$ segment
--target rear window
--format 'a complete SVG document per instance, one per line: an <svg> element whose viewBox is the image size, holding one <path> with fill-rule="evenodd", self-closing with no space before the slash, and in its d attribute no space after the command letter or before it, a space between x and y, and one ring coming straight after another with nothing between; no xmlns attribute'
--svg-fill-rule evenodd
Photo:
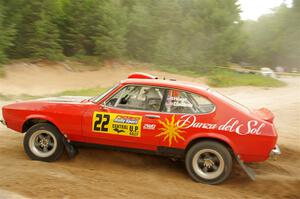
<svg viewBox="0 0 300 199"><path fill-rule="evenodd" d="M251 111L248 108L241 104L226 96L225 96L217 91L214 90L210 88L209 87L208 91L221 100L226 102L226 103L236 107L243 111L243 112L248 113Z"/></svg>

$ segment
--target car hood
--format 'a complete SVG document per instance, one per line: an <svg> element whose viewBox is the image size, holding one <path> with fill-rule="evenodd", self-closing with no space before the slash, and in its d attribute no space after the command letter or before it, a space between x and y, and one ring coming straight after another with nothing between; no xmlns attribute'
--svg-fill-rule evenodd
<svg viewBox="0 0 300 199"><path fill-rule="evenodd" d="M59 102L74 103L78 103L87 101L87 100L92 97L84 96L62 96L58 97L54 97L42 98L35 100L38 101L42 101L55 102Z"/></svg>
<svg viewBox="0 0 300 199"><path fill-rule="evenodd" d="M65 108L71 106L76 107L74 106L83 105L87 105L91 103L89 101L90 97L78 96L63 96L61 97L53 97L43 98L27 101L17 102L10 104L6 105L2 107L3 111L6 110L12 109L17 110L35 110L33 111L45 110L49 108L55 108L59 106L64 106Z"/></svg>

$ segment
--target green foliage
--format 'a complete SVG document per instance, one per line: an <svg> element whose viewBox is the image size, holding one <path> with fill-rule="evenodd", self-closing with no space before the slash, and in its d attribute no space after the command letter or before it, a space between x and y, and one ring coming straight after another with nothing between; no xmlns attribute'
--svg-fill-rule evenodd
<svg viewBox="0 0 300 199"><path fill-rule="evenodd" d="M119 58L125 53L125 36L127 28L126 19L127 14L125 9L118 0L79 0L77 1L67 0L63 7L64 15L60 25L61 31L62 44L64 48L64 53L66 56L83 55L96 55L102 58Z"/></svg>
<svg viewBox="0 0 300 199"><path fill-rule="evenodd" d="M263 66L275 67L278 66L283 66L291 68L295 67L299 67L300 61L300 41L299 37L300 33L300 17L299 0L294 0L294 6L290 9L284 4L275 9L273 13L260 17L257 22L253 21L245 21L243 28L243 32L247 38L244 43L239 52L235 54L235 59L237 62L241 61Z"/></svg>
<svg viewBox="0 0 300 199"><path fill-rule="evenodd" d="M29 47L32 51L32 54L31 54L33 58L46 58L50 60L58 60L62 58L62 48L59 43L59 32L55 24L51 22L51 18L50 20L49 17L44 14L43 13L41 17L35 24L36 28L35 29L35 36L31 41L31 46Z"/></svg>
<svg viewBox="0 0 300 199"><path fill-rule="evenodd" d="M6 77L5 76L5 72L2 66L0 64L0 78Z"/></svg>
<svg viewBox="0 0 300 199"><path fill-rule="evenodd" d="M12 46L12 41L14 37L15 31L13 25L9 24L6 23L6 19L5 15L6 11L4 5L2 1L0 1L0 64L6 61L7 57L7 56L6 52L8 48ZM0 71L1 75L2 74L4 73ZM0 69L1 71L1 67Z"/></svg>
<svg viewBox="0 0 300 199"><path fill-rule="evenodd" d="M133 12L129 15L128 50L129 56L142 61L153 62L160 64L187 67L202 68L220 64L226 65L229 60L238 47L239 41L239 10L235 0L226 0L222 1L214 0L178 0L148 1L137 1L132 8Z"/></svg>
<svg viewBox="0 0 300 199"><path fill-rule="evenodd" d="M131 12L129 12L129 18L127 38L127 42L128 56L135 59L143 61L151 62L151 54L153 53L154 43L155 45L154 33L152 29L151 24L153 24L150 13L149 8L151 5L151 1L144 0L140 1L134 0L133 6L131 3Z"/></svg>
<svg viewBox="0 0 300 199"><path fill-rule="evenodd" d="M58 60L62 59L66 56L86 57L97 56L100 60L122 58L126 56L140 61L154 63L160 65L173 66L182 70L189 68L198 71L209 71L216 65L226 66L230 62L248 62L255 65L270 66L285 65L291 67L300 65L300 42L299 38L300 32L300 19L299 0L294 0L294 5L290 8L283 5L278 8L271 14L261 17L257 22L247 21L243 23L240 19L239 14L240 10L236 0L86 0L0 0L0 63L9 58L26 58Z"/></svg>
<svg viewBox="0 0 300 199"><path fill-rule="evenodd" d="M20 25L19 23L16 45L13 55L16 57L35 58L44 58L52 60L62 59L62 48L60 45L59 35L59 31L58 27L55 23L56 4L58 0L49 1L45 0L42 1L38 0L32 0L23 5L22 14L22 19Z"/></svg>
<svg viewBox="0 0 300 199"><path fill-rule="evenodd" d="M127 15L126 10L121 5L120 1L107 1L102 5L98 7L98 12L100 16L101 21L96 25L97 34L93 38L95 45L95 54L107 59L122 57L125 51L125 37L127 30Z"/></svg>
<svg viewBox="0 0 300 199"><path fill-rule="evenodd" d="M6 10L4 6L4 3L0 0L0 78L1 78L5 76L5 72L2 65L4 63L7 61L7 50L12 46L13 46L12 40L14 39L15 31L14 27L13 25L6 22Z"/></svg>
<svg viewBox="0 0 300 199"><path fill-rule="evenodd" d="M285 83L279 80L269 77L265 77L259 74L242 74L234 71L222 69L218 69L211 72L211 73L208 77L208 85L215 87L222 87L243 86L248 86L269 87L278 87L285 86Z"/></svg>
<svg viewBox="0 0 300 199"><path fill-rule="evenodd" d="M71 56L80 54L83 55L87 55L87 54L91 55L94 50L95 45L92 41L92 37L96 34L95 25L100 19L97 15L97 9L100 5L101 1L89 0L75 0L77 1L69 0L65 0L63 6L63 11L64 13L59 25L61 31L62 45L64 49L64 54L67 56Z"/></svg>

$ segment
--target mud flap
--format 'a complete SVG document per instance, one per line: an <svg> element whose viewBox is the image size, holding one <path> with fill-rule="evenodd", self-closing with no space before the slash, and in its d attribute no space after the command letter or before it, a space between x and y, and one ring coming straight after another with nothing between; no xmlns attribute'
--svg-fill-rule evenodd
<svg viewBox="0 0 300 199"><path fill-rule="evenodd" d="M67 153L69 158L72 159L78 154L78 149L70 143L69 143L65 137L63 137L63 141L65 148L65 149Z"/></svg>
<svg viewBox="0 0 300 199"><path fill-rule="evenodd" d="M254 170L246 165L244 163L239 157L240 156L235 156L237 161L246 173L250 178L251 180L255 181L255 179L256 179Z"/></svg>

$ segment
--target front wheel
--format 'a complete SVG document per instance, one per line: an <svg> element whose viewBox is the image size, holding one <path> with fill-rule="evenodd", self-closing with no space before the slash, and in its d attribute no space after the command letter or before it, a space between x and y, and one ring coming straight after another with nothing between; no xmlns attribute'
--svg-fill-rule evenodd
<svg viewBox="0 0 300 199"><path fill-rule="evenodd" d="M203 141L193 145L187 152L185 159L185 163L187 171L194 181L209 184L217 184L221 183L226 180L229 176L232 170L232 158L230 153L228 149L223 145L217 142L211 141Z"/></svg>
<svg viewBox="0 0 300 199"><path fill-rule="evenodd" d="M62 155L64 150L63 138L62 136L56 127L50 124L46 123L41 123L33 126L29 129L25 135L23 143L25 152L31 159L49 162L55 161L59 159Z"/></svg>

